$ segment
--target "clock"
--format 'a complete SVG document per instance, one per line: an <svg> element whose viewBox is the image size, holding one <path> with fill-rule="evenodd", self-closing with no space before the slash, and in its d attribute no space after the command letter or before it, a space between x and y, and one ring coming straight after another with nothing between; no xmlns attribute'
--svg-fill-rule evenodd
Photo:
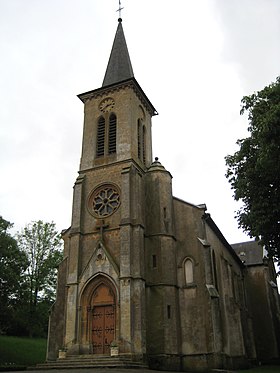
<svg viewBox="0 0 280 373"><path fill-rule="evenodd" d="M108 112L108 111L112 110L115 104L115 101L111 98L105 98L104 101L103 99L99 105L99 107L100 111L104 112Z"/></svg>

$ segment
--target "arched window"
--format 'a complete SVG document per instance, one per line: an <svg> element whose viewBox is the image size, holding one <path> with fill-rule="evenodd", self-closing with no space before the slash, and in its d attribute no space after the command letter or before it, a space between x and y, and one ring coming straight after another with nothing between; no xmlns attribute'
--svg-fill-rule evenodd
<svg viewBox="0 0 280 373"><path fill-rule="evenodd" d="M105 121L104 117L100 117L98 121L97 132L97 141L96 156L99 157L104 156L105 148Z"/></svg>
<svg viewBox="0 0 280 373"><path fill-rule="evenodd" d="M117 118L115 114L111 114L109 118L109 127L108 146L108 154L111 154L116 153L116 140L117 122Z"/></svg>
<svg viewBox="0 0 280 373"><path fill-rule="evenodd" d="M194 280L193 265L193 261L191 259L187 258L184 263L184 265L185 281L186 285L193 284Z"/></svg>

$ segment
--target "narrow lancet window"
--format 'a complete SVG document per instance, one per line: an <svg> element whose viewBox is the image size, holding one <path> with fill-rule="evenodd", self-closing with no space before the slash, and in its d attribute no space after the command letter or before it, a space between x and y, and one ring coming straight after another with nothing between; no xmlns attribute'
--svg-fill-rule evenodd
<svg viewBox="0 0 280 373"><path fill-rule="evenodd" d="M137 124L137 147L138 157L145 165L146 163L146 129L144 125L143 124L142 119L138 119Z"/></svg>
<svg viewBox="0 0 280 373"><path fill-rule="evenodd" d="M97 132L97 139L96 156L99 157L104 156L105 148L105 121L104 117L100 117L98 121Z"/></svg>
<svg viewBox="0 0 280 373"><path fill-rule="evenodd" d="M156 255L152 255L152 267L155 268L157 267L157 256Z"/></svg>
<svg viewBox="0 0 280 373"><path fill-rule="evenodd" d="M142 155L143 153L142 159L145 166L146 164L146 129L144 125L143 127L142 142Z"/></svg>
<svg viewBox="0 0 280 373"><path fill-rule="evenodd" d="M167 318L170 319L171 319L171 305L167 305Z"/></svg>
<svg viewBox="0 0 280 373"><path fill-rule="evenodd" d="M109 126L108 145L108 154L111 154L116 153L116 144L117 126L117 118L115 114L111 114L109 120Z"/></svg>
<svg viewBox="0 0 280 373"><path fill-rule="evenodd" d="M212 250L212 260L213 276L213 283L217 290L218 290L218 282L217 271L217 267L216 258L214 250Z"/></svg>
<svg viewBox="0 0 280 373"><path fill-rule="evenodd" d="M141 121L142 120L138 119L137 128L137 137L138 153L138 158L141 159L141 129L142 131Z"/></svg>
<svg viewBox="0 0 280 373"><path fill-rule="evenodd" d="M184 264L185 276L185 281L186 285L193 284L194 280L193 273L193 263L191 259L186 259Z"/></svg>

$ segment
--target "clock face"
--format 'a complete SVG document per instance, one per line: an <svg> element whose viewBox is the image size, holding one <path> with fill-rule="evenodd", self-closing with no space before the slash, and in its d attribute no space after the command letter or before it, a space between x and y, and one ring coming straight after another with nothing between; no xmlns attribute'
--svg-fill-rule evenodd
<svg viewBox="0 0 280 373"><path fill-rule="evenodd" d="M114 100L111 98L105 98L99 105L99 107L100 111L104 112L108 112L108 111L112 110L115 104Z"/></svg>

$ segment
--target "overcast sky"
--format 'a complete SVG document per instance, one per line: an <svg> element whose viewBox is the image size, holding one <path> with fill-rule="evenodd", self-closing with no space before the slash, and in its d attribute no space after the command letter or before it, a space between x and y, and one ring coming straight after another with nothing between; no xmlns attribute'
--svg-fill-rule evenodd
<svg viewBox="0 0 280 373"><path fill-rule="evenodd" d="M173 195L194 204L206 203L208 211L230 244L249 239L238 227L234 215L238 207L225 175L226 169L224 157L236 150L236 140L247 136L247 118L239 115L241 98L263 88L279 76L280 50L280 0L151 0L122 0L123 26L136 79L159 113L153 120L153 153L173 176ZM54 221L59 231L71 225L72 189L79 167L83 122L83 104L75 95L101 87L117 26L119 0L0 0L0 45L1 57L0 80L0 167L1 177L0 200L0 215L14 224L17 231L34 220Z"/></svg>

